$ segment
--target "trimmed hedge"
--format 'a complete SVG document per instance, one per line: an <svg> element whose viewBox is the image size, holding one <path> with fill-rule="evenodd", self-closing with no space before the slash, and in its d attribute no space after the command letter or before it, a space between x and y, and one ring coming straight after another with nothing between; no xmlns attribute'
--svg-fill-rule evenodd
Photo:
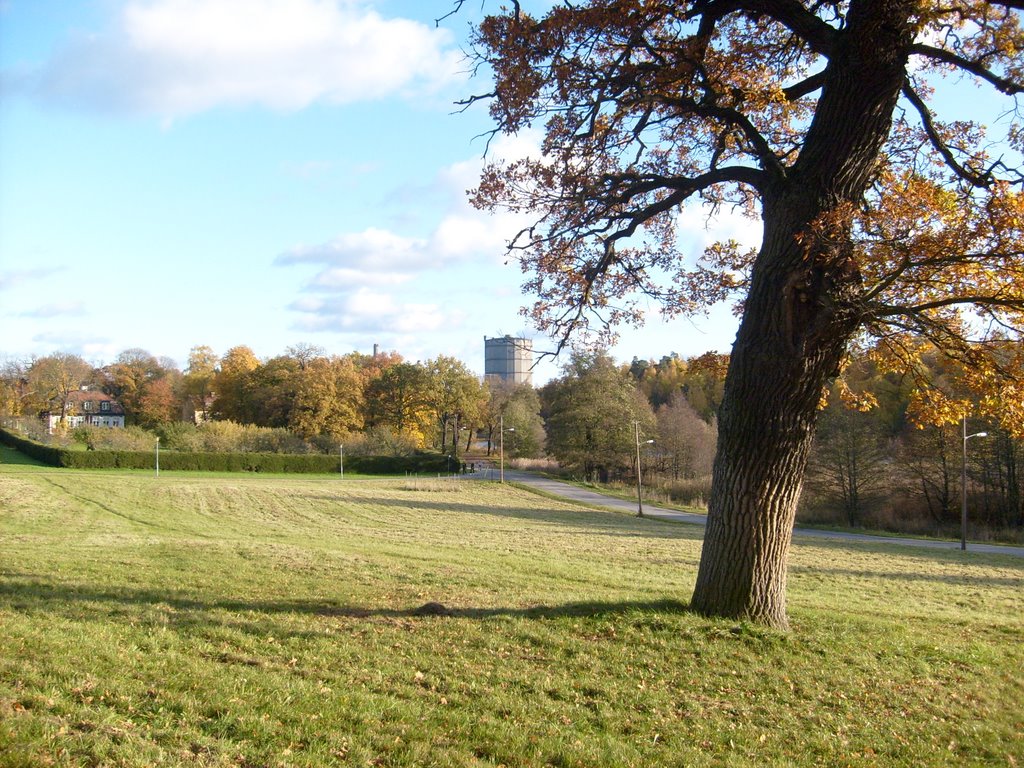
<svg viewBox="0 0 1024 768"><path fill-rule="evenodd" d="M228 453L160 451L160 469L185 471L295 473L312 473L327 474L339 472L339 456L320 454ZM155 465L154 451L75 451L42 445L0 429L0 442L44 463L52 466L85 469L153 469ZM418 453L403 457L381 456L353 456L345 458L345 469L354 473L372 475L437 474L448 472L448 459L444 454Z"/></svg>

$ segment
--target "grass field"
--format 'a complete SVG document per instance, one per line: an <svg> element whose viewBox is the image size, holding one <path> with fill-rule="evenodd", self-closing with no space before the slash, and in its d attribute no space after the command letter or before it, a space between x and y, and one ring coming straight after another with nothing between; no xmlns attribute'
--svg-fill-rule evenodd
<svg viewBox="0 0 1024 768"><path fill-rule="evenodd" d="M699 559L700 529L573 507L508 486L359 479L83 472L0 463L0 766L176 765L207 766L436 765L473 766L1024 765L1024 560L799 540L791 557L789 634L693 616L685 610Z"/></svg>

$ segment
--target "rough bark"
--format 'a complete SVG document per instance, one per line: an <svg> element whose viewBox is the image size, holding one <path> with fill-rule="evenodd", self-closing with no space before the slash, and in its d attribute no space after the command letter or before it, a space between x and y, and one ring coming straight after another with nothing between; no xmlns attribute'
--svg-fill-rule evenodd
<svg viewBox="0 0 1024 768"><path fill-rule="evenodd" d="M859 279L850 248L850 205L864 192L891 124L913 36L911 21L914 2L890 0L852 2L846 30L841 33L825 76L821 99L801 155L786 178L781 178L765 193L763 212L765 235L753 270L743 318L732 353L719 420L719 438L705 540L692 605L700 613L748 620L786 628L786 569L794 519L821 395L828 381L836 375L845 347L861 321L855 300Z"/></svg>
<svg viewBox="0 0 1024 768"><path fill-rule="evenodd" d="M692 607L705 614L749 619L774 626L786 627L786 566L792 527L823 386L835 374L847 340L856 327L853 310L837 311L828 307L829 291L804 284L806 268L800 269L803 248L795 242L793 226L771 227L768 217L762 258L765 262L752 286L745 315L734 347L719 419L719 435L707 529ZM790 292L785 303L772 298ZM826 282L823 270L818 282Z"/></svg>

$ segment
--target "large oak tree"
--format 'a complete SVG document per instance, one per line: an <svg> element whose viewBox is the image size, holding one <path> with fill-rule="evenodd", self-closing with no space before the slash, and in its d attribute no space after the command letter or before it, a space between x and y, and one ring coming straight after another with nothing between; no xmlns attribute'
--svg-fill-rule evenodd
<svg viewBox="0 0 1024 768"><path fill-rule="evenodd" d="M572 0L533 19L517 1L479 23L474 48L478 63L493 79L494 89L466 101L487 101L498 132L513 134L532 126L544 128L542 157L488 166L472 199L482 208L527 212L534 221L509 243L528 274L538 322L563 340L598 317L601 323L642 318L636 297L658 297L668 312L693 313L738 293L743 309L719 414L719 438L706 536L692 606L700 612L786 626L786 564L794 515L822 391L839 372L850 344L874 337L897 364L913 367L918 337L971 364L982 386L1020 361L1019 343L986 355L995 337L1018 340L1024 302L1024 209L1020 155L1024 138L1014 100L1024 89L1020 0ZM696 259L679 251L678 214L682 205L740 206L763 220L763 240L755 254L723 242ZM966 81L967 99L982 89L1006 99L1001 135L986 133L972 122L943 117L931 89L940 79Z"/></svg>

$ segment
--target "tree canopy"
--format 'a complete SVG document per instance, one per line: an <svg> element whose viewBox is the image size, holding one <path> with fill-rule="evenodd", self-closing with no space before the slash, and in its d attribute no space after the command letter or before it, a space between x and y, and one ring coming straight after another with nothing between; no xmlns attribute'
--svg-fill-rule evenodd
<svg viewBox="0 0 1024 768"><path fill-rule="evenodd" d="M608 480L613 477L627 476L633 469L638 427L643 436L653 435L655 428L654 416L646 397L640 392L628 371L619 368L607 354L601 351L588 354L576 352L565 367L564 376L547 384L544 389L547 417L547 450L564 466L581 472L589 479Z"/></svg>
<svg viewBox="0 0 1024 768"><path fill-rule="evenodd" d="M983 332L1020 331L1024 298L1024 204L1020 155L1024 140L1013 101L997 131L966 120L942 121L934 110L931 76L961 75L1011 96L1023 92L1024 72L1018 52L1024 42L1017 2L797 2L755 1L653 2L593 0L556 5L541 21L528 18L517 1L509 13L490 17L479 27L477 53L494 71L495 90L485 95L500 131L511 133L544 122L544 156L489 166L473 196L479 206L534 211L538 218L510 243L533 276L527 287L539 296L533 315L547 328L566 335L597 319L602 328L617 320L643 319L635 299L642 294L662 299L668 313L695 313L724 298L746 295L755 254L738 251L735 243L719 243L698 259L678 251L678 209L691 200L740 206L755 216L788 183L814 184L826 208L803 233L806 251L824 250L855 276L856 289L846 300L860 327L898 349L909 331L959 349ZM855 59L848 73L831 64L841 56ZM888 22L894 31L884 40L869 36ZM891 59L887 83L880 79L882 53ZM855 169L846 154L856 152L871 159ZM845 51L869 39L883 48ZM855 110L860 118L845 126L837 117ZM801 284L790 286L799 303Z"/></svg>

